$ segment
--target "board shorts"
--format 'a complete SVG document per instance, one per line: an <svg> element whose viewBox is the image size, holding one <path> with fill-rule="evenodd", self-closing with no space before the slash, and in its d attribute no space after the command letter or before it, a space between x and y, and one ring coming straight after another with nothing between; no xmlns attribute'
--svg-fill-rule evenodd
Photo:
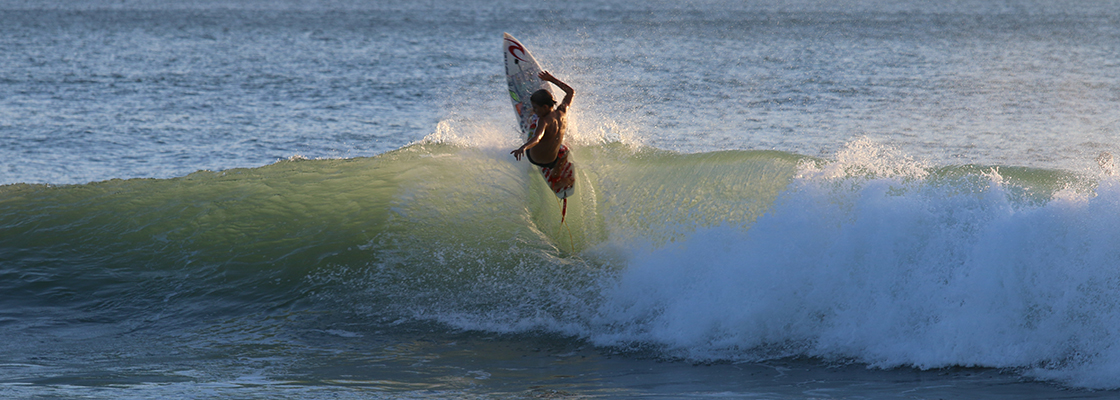
<svg viewBox="0 0 1120 400"><path fill-rule="evenodd" d="M558 152L555 160L550 163L544 164L539 164L533 161L526 151L527 159L533 164L540 167L541 173L552 191L561 199L565 199L574 192L574 169L572 164L569 160L569 150L567 146L562 144Z"/></svg>

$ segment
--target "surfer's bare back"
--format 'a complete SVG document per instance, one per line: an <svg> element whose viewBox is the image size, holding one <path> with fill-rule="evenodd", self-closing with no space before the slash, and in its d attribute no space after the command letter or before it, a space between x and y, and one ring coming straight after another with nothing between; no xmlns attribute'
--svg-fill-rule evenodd
<svg viewBox="0 0 1120 400"><path fill-rule="evenodd" d="M574 89L545 70L539 73L539 79L553 84L566 93L558 107L549 90L542 89L533 93L530 98L534 113L538 119L536 128L530 138L519 148L511 152L518 161L523 153L532 164L550 169L555 167L566 158L567 148L563 144L566 127L566 116L574 94Z"/></svg>

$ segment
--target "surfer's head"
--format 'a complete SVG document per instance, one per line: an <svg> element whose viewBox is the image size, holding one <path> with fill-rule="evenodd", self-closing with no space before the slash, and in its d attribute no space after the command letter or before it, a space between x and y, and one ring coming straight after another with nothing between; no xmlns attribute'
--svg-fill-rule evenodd
<svg viewBox="0 0 1120 400"><path fill-rule="evenodd" d="M534 111L539 115L543 115L548 114L556 103L549 91L545 89L540 89L532 94L530 98Z"/></svg>

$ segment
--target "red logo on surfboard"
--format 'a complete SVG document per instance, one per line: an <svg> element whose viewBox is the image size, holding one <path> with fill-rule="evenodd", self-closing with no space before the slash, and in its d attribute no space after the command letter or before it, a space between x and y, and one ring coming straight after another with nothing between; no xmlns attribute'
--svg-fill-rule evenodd
<svg viewBox="0 0 1120 400"><path fill-rule="evenodd" d="M527 53L526 52L523 46L519 43L515 41L508 41L511 43L507 49L511 55L519 60L524 61L528 61L521 57ZM521 56L520 56L514 51L520 52Z"/></svg>

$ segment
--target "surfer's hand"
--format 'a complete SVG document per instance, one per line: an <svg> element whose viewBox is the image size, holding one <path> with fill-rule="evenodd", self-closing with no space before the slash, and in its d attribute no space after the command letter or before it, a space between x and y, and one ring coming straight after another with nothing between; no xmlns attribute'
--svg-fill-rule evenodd
<svg viewBox="0 0 1120 400"><path fill-rule="evenodd" d="M521 158L524 153L525 150L523 148L519 148L512 151L511 154L513 154L516 160L520 161Z"/></svg>
<svg viewBox="0 0 1120 400"><path fill-rule="evenodd" d="M547 71L541 71L537 76L543 81L549 82L555 85L565 92L565 96L559 107L566 108L571 102L574 92L573 88L560 80Z"/></svg>

